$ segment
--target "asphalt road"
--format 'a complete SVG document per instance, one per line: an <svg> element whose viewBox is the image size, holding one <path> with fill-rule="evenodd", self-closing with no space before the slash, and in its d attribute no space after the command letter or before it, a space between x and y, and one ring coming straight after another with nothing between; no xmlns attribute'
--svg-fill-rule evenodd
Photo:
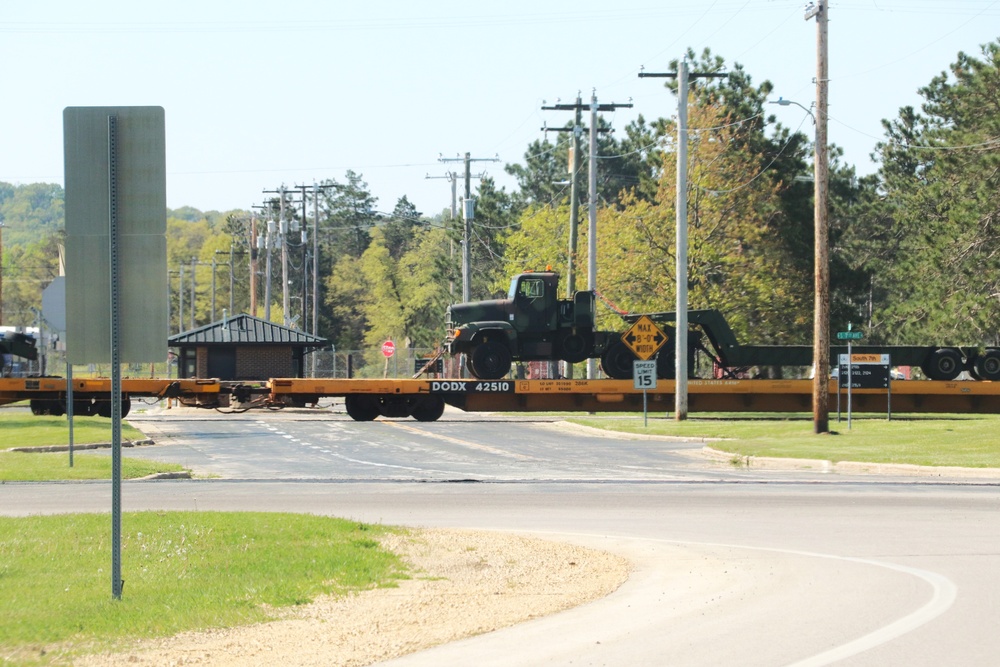
<svg viewBox="0 0 1000 667"><path fill-rule="evenodd" d="M162 444L125 453L179 461L221 479L126 482L122 493L124 509L275 510L331 514L369 522L497 530L543 536L622 553L636 568L623 588L603 600L556 615L433 649L388 664L398 665L995 665L1000 652L997 620L1000 615L1000 480L844 476L814 471L746 471L702 462L695 456L702 443L623 440L568 431L544 420L472 418L448 413L440 422L350 422L340 416L286 413L251 413L241 416L172 414L146 426ZM111 507L108 483L0 484L0 513L12 515L69 511L106 511Z"/></svg>

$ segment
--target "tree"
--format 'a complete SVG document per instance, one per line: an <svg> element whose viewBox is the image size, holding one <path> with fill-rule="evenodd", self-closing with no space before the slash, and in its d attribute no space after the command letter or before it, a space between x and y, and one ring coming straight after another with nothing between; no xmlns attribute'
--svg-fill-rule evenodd
<svg viewBox="0 0 1000 667"><path fill-rule="evenodd" d="M339 183L333 179L325 184L333 187L323 190L323 201L326 218L321 228L323 250L333 257L348 255L359 259L367 247L370 239L369 230L380 220L376 208L378 199L369 192L367 183L363 181L361 175L348 169L345 183Z"/></svg>
<svg viewBox="0 0 1000 667"><path fill-rule="evenodd" d="M885 287L884 300L876 305L876 325L890 342L905 343L1000 344L1000 299L1000 235L997 230L1000 213L1000 154L997 150L1000 128L1000 41L982 45L980 59L961 52L954 63L919 91L925 100L920 112L904 106L897 120L883 122L887 138L876 147L882 198L877 211L893 243L880 266Z"/></svg>
<svg viewBox="0 0 1000 667"><path fill-rule="evenodd" d="M421 214L404 194L398 201L391 215L387 218L382 227L385 244L392 258L398 260L409 248L413 240L415 230L423 225Z"/></svg>
<svg viewBox="0 0 1000 667"><path fill-rule="evenodd" d="M615 205L623 192L637 190L640 197L650 196L656 187L657 170L660 160L659 142L662 137L662 123L648 126L643 116L625 126L625 138L619 141L613 135L611 125L598 114L598 200L609 205ZM570 179L569 153L572 141L572 123L568 123L558 134L554 144L546 138L531 144L525 154L525 164L507 164L505 170L517 179L520 190L517 196L522 205L557 206L569 201L571 189L568 183ZM578 175L580 192L586 192L589 157L588 128L583 128L584 135L581 139L581 169Z"/></svg>
<svg viewBox="0 0 1000 667"><path fill-rule="evenodd" d="M755 142L739 135L757 130L752 126L730 122L725 105L695 99L689 109L690 126L697 129L689 149L688 235L689 247L688 285L690 308L717 308L725 314L738 335L772 343L803 343L811 317L809 293L801 287L811 284L809 274L798 271L778 233L782 216L781 181L766 168L766 159L754 150ZM597 223L603 234L598 240L601 265L597 282L605 297L627 311L667 310L675 301L674 268L675 262L676 160L666 159L656 195L650 202L628 194L618 209L605 209Z"/></svg>

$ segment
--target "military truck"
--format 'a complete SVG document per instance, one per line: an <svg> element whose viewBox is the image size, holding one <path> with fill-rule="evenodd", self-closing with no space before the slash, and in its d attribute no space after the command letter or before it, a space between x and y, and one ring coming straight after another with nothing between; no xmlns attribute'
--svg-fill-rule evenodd
<svg viewBox="0 0 1000 667"><path fill-rule="evenodd" d="M506 298L451 305L447 311L446 351L451 354L467 354L467 368L473 376L482 379L500 379L510 372L512 361L555 360L576 363L599 357L606 375L618 378L631 378L634 355L622 340L620 331L597 331L594 291L578 291L570 298L560 298L558 294L559 275L551 271L521 273L513 278ZM657 357L658 373L663 377L671 377L674 369L673 347L664 346ZM693 330L690 336L692 358L702 336ZM673 327L662 327L669 340L673 340ZM640 315L625 315L625 321L635 321ZM669 314L652 314L654 318L663 321Z"/></svg>
<svg viewBox="0 0 1000 667"><path fill-rule="evenodd" d="M632 377L635 355L622 339L622 333L642 316L650 317L664 333L665 341L656 356L658 377L674 378L675 326L676 312L622 314L623 331L597 331L594 292L578 290L571 299L558 297L559 275L552 271L526 272L513 277L507 298L451 305L447 310L446 352L466 355L469 372L478 379L499 379L510 373L512 361L559 360L575 363L598 357L605 375L619 380ZM688 311L688 369L695 370L695 356L699 351L708 355L722 374L732 376L752 366L807 367L813 364L813 347L808 345L741 345L723 315L716 309ZM920 367L926 377L935 380L953 380L966 370L972 379L1000 381L1000 348L969 346L900 346L852 345L853 354L889 354L892 365ZM837 365L839 356L848 352L845 344L830 347L830 365Z"/></svg>

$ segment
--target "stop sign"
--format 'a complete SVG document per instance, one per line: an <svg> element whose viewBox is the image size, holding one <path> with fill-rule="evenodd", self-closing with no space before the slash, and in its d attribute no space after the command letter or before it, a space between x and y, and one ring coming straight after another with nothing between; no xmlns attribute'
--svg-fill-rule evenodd
<svg viewBox="0 0 1000 667"><path fill-rule="evenodd" d="M381 350L383 355L387 358L392 357L395 351L395 346L393 341L389 340L382 344Z"/></svg>

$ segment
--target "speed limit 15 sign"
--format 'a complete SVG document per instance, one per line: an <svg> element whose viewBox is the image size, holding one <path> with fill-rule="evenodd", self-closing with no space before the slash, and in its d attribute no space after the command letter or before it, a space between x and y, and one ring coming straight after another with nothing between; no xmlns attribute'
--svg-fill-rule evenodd
<svg viewBox="0 0 1000 667"><path fill-rule="evenodd" d="M649 390L656 389L657 384L656 371L656 360L634 360L633 365L633 371L634 389L639 390Z"/></svg>

